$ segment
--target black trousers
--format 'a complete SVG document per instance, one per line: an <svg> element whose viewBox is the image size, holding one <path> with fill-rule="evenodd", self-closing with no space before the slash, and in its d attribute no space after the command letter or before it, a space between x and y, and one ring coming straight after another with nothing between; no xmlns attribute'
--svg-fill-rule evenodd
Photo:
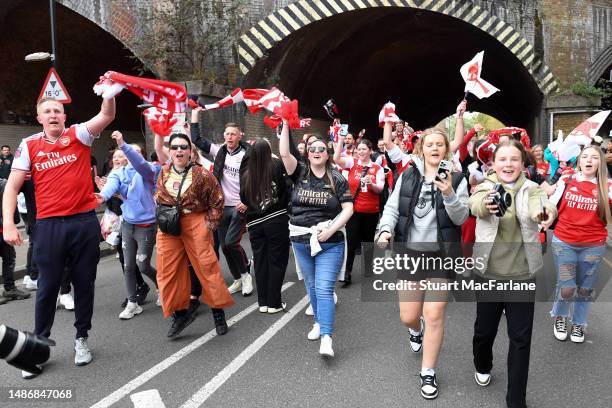
<svg viewBox="0 0 612 408"><path fill-rule="evenodd" d="M249 237L254 259L254 266L259 305L275 308L281 307L281 290L289 258L289 251L290 243L288 225L289 219L286 213L249 227Z"/></svg>
<svg viewBox="0 0 612 408"><path fill-rule="evenodd" d="M15 288L14 278L14 274L16 258L16 252L14 247L6 243L0 235L0 257L2 257L2 274L4 286L7 291Z"/></svg>
<svg viewBox="0 0 612 408"><path fill-rule="evenodd" d="M356 250L360 247L362 243L370 243L363 251L364 276L371 274L371 266L373 254L373 248L371 244L373 242L377 223L379 218L378 212L374 213L368 213L354 212L346 226L347 236L347 256L345 276L351 277Z"/></svg>
<svg viewBox="0 0 612 408"><path fill-rule="evenodd" d="M534 308L534 302L478 301L476 317L474 328L473 347L474 363L477 373L490 373L493 366L493 345L497 334L499 322L503 311L505 310L509 340L510 341L507 360L508 377L506 403L509 408L521 408L526 407L526 394L530 357L530 350L533 324ZM477 292L477 301L479 296Z"/></svg>
<svg viewBox="0 0 612 408"><path fill-rule="evenodd" d="M245 252L241 245L242 236L246 230L246 218L245 214L241 213L235 207L225 206L222 218L218 227L218 236L220 245L231 273L234 279L240 279L241 275L246 272L247 264L248 260Z"/></svg>
<svg viewBox="0 0 612 408"><path fill-rule="evenodd" d="M70 280L74 287L76 337L87 337L93 313L95 283L97 266L100 256L99 238L100 234L100 226L94 211L65 217L54 217L38 220L35 227L34 256L39 269L38 285L35 310L35 334L50 337L55 314L57 298L67 265L70 272Z"/></svg>

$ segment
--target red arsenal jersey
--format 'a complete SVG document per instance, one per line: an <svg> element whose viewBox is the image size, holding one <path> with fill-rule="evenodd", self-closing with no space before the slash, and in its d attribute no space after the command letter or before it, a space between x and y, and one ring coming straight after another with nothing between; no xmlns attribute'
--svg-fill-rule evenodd
<svg viewBox="0 0 612 408"><path fill-rule="evenodd" d="M597 184L589 180L581 180L573 179L566 187L561 198L557 224L554 230L556 236L564 242L571 243L605 243L608 235L605 223L599 217L597 211L598 207L597 190Z"/></svg>
<svg viewBox="0 0 612 408"><path fill-rule="evenodd" d="M91 147L94 137L88 130L85 124L79 124L64 130L63 134L54 142L45 139L43 132L34 135L23 139L15 155L12 168L31 172L35 188L35 195L37 210L37 219L59 216L68 216L93 210L98 206L93 191L90 166Z"/></svg>
<svg viewBox="0 0 612 408"><path fill-rule="evenodd" d="M365 186L366 191L361 191L355 200L354 205L354 211L362 213L375 213L379 212L379 193L373 193L371 186ZM356 162L351 158L347 157L345 160L345 167L349 168L348 177L349 187L354 198L357 189L362 188L360 181L364 168L360 159ZM370 162L365 175L370 177L372 184L384 183L384 171L380 165Z"/></svg>

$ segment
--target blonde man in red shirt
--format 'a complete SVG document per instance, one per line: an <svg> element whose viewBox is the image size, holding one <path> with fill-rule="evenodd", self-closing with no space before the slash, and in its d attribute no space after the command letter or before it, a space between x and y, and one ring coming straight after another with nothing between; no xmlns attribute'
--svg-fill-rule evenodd
<svg viewBox="0 0 612 408"><path fill-rule="evenodd" d="M3 198L3 238L10 245L21 245L23 241L11 217L16 207L16 197L26 177L27 172L31 172L34 184L37 210L37 222L33 253L39 269L39 273L35 312L35 334L50 337L56 308L56 302L66 261L70 260L71 279L75 292L75 325L76 331L75 352L75 365L81 366L92 362L92 356L87 343L93 312L94 290L97 266L100 254L99 244L100 226L95 211L97 204L93 189L90 170L91 144L115 118L115 99L104 99L99 113L87 122L65 128L66 116L63 105L56 100L44 98L37 103L37 120L44 127L42 132L23 139L17 150ZM26 380L36 375L25 371L21 373Z"/></svg>

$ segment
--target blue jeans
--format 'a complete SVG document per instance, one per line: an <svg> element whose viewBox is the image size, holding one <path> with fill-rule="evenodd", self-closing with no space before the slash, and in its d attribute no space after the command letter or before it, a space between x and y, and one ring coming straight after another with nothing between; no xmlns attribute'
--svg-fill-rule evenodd
<svg viewBox="0 0 612 408"><path fill-rule="evenodd" d="M309 244L292 242L297 261L302 271L306 288L314 314L315 322L319 323L321 335L332 335L335 315L335 305L333 299L334 286L341 267L343 262L344 252L344 242L332 243L321 243L322 250L314 258L310 254L311 249Z"/></svg>
<svg viewBox="0 0 612 408"><path fill-rule="evenodd" d="M550 313L552 317L572 317L572 324L583 326L587 326L587 316L592 302L591 295L597 279L599 266L605 252L605 245L597 244L590 246L582 246L570 245L553 236L552 243L553 257L557 274L557 284L555 302ZM576 290L574 296L568 297L563 297L561 291L565 288L572 288ZM570 307L573 303L573 315L570 316Z"/></svg>

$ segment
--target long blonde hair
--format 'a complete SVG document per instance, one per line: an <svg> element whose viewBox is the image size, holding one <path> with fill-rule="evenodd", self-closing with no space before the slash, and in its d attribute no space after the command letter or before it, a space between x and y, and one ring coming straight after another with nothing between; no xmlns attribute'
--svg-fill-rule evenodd
<svg viewBox="0 0 612 408"><path fill-rule="evenodd" d="M612 216L610 208L608 196L609 192L608 183L608 173L605 157L603 151L598 146L588 146L583 148L578 157L577 167L580 169L580 159L584 151L588 149L593 149L599 154L599 164L596 175L597 181L597 186L598 216L604 223L608 224L612 223Z"/></svg>
<svg viewBox="0 0 612 408"><path fill-rule="evenodd" d="M426 129L422 132L413 152L413 154L419 155L424 157L423 152L423 145L427 136L435 134L438 134L444 137L445 146L446 150L444 158L446 160L450 160L452 156L449 139L446 133L443 129L435 127Z"/></svg>

